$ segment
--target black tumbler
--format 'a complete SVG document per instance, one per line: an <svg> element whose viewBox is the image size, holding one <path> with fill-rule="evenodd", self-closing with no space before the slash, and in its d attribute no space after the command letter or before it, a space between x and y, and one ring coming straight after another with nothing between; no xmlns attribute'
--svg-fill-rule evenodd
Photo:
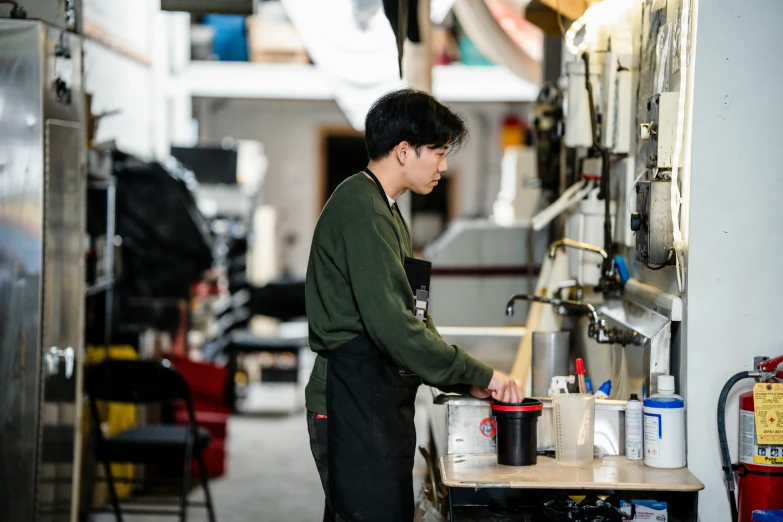
<svg viewBox="0 0 783 522"><path fill-rule="evenodd" d="M497 426L497 446L498 464L514 466L526 466L535 465L537 461L537 418L542 415L543 404L539 400L525 398L521 403L514 403L492 402L491 407Z"/></svg>

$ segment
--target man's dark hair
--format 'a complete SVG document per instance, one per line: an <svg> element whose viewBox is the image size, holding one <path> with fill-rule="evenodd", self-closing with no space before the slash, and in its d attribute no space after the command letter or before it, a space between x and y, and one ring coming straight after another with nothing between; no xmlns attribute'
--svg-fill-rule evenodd
<svg viewBox="0 0 783 522"><path fill-rule="evenodd" d="M407 141L419 153L422 146L438 148L448 145L455 149L467 140L468 134L465 124L461 117L439 102L428 93L409 88L388 92L377 100L368 112L365 122L365 142L369 160L378 160L388 155L400 142Z"/></svg>

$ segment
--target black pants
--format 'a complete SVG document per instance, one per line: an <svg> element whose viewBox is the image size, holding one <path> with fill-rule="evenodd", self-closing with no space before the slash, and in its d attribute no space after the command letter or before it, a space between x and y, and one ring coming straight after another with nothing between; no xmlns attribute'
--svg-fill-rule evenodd
<svg viewBox="0 0 783 522"><path fill-rule="evenodd" d="M327 442L327 426L328 420L325 418L318 418L314 412L307 411L307 423L311 450L321 481L325 496L325 504L324 509L323 522L339 522L341 519L334 514L331 505L331 500L329 486L329 474Z"/></svg>

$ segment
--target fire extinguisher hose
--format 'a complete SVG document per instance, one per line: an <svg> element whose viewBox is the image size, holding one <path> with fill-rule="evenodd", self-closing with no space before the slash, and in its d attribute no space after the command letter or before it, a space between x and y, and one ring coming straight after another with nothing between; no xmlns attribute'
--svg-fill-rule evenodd
<svg viewBox="0 0 783 522"><path fill-rule="evenodd" d="M740 381L750 377L748 370L736 374L729 379L724 386L720 394L717 410L718 434L719 435L721 459L731 511L732 522L738 522L738 512L734 490L735 488L733 470L727 439L725 417L725 408L728 396L732 388Z"/></svg>

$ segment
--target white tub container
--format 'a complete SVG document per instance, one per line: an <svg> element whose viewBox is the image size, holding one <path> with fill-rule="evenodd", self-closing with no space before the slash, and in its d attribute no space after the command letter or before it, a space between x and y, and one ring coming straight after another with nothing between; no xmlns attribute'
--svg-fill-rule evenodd
<svg viewBox="0 0 783 522"><path fill-rule="evenodd" d="M685 439L685 406L683 398L674 393L674 378L670 375L660 375L658 379L658 393L644 400L643 412L644 416L644 461L645 465L656 468L683 468L686 464Z"/></svg>

